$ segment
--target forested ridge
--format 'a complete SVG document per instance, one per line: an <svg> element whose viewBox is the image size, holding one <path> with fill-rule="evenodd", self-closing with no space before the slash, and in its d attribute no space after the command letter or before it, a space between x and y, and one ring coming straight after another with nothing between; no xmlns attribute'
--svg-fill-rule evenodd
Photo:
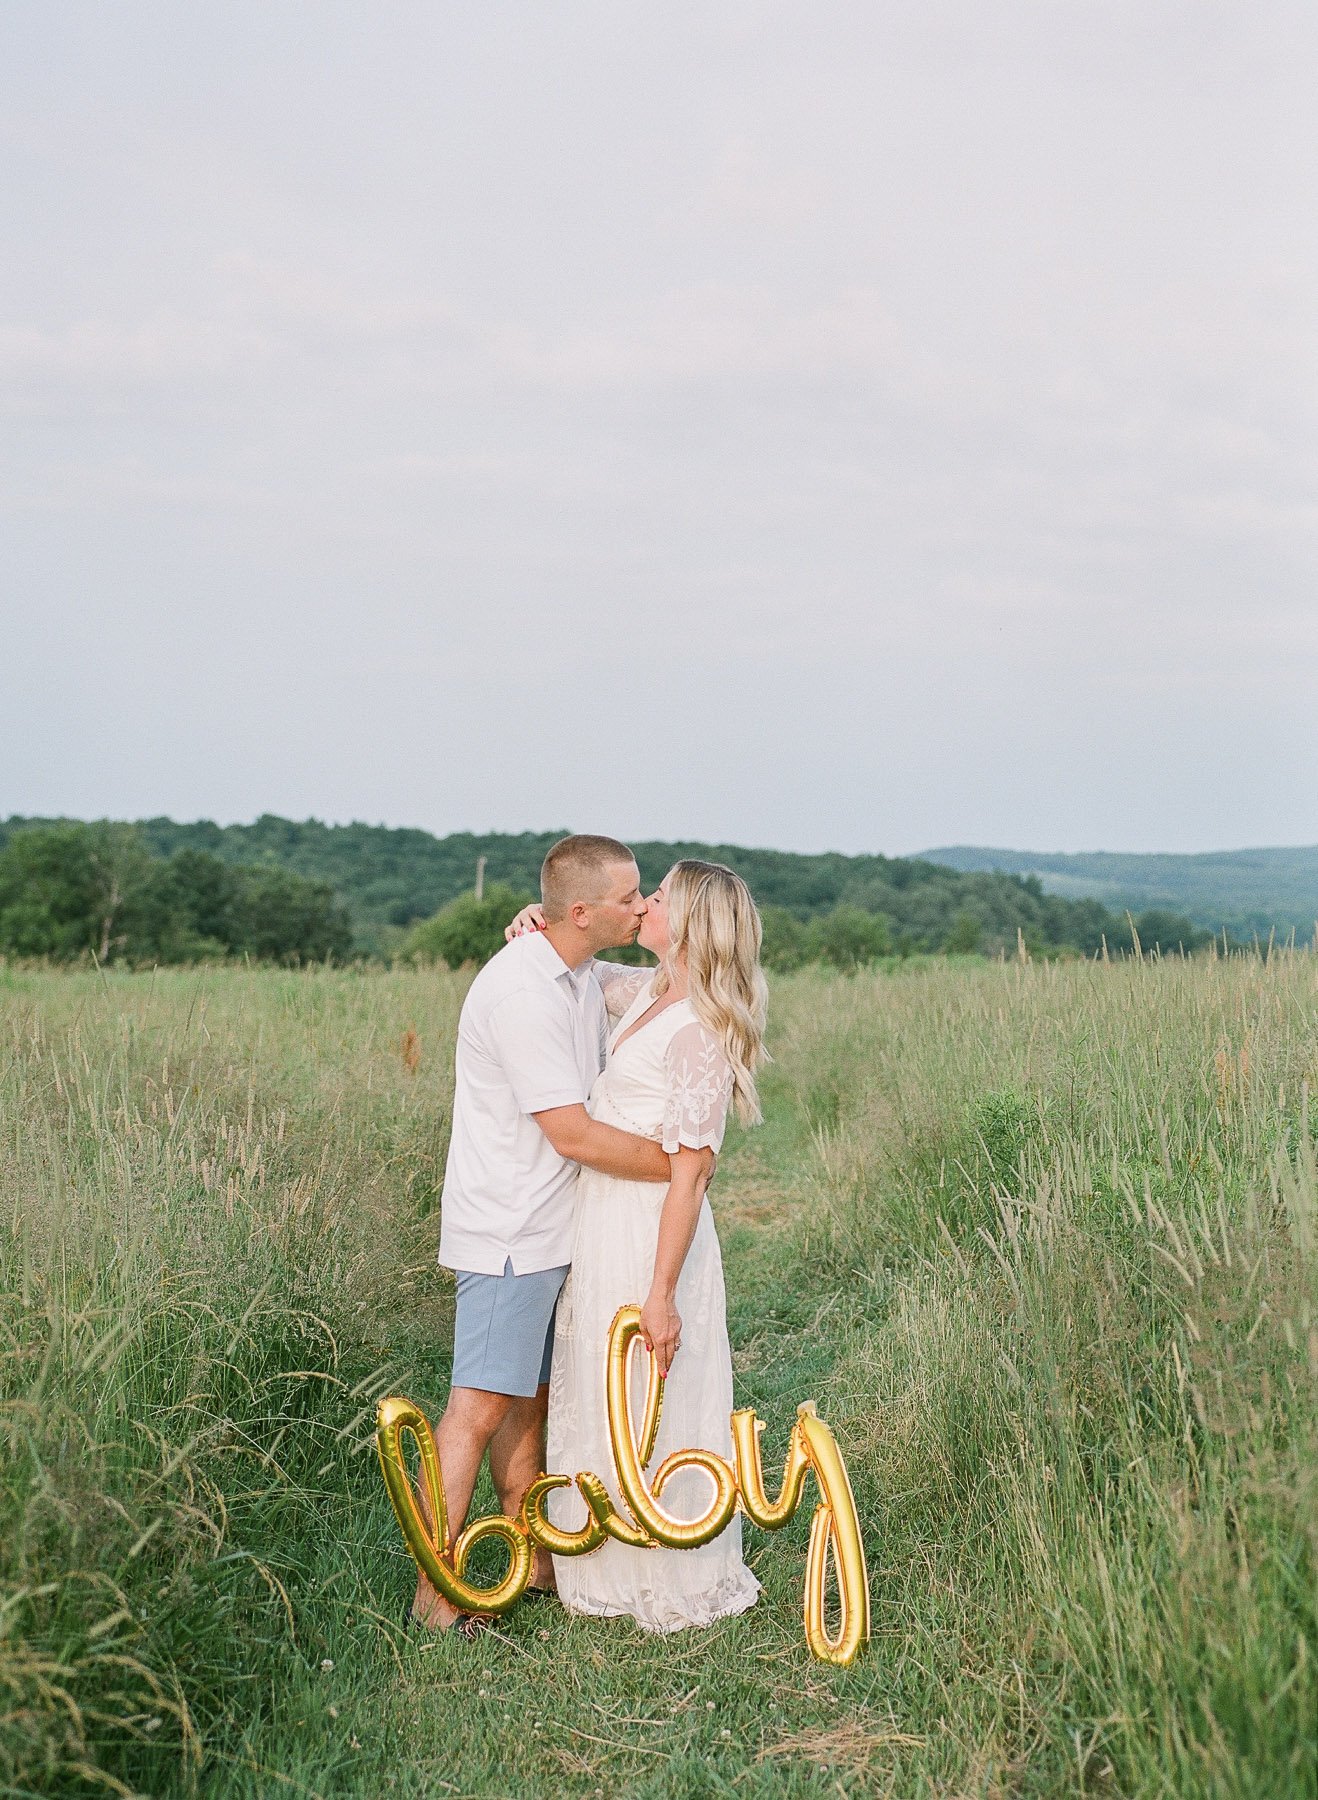
<svg viewBox="0 0 1318 1800"><path fill-rule="evenodd" d="M1311 939L1318 914L1318 846L1262 847L1190 854L1093 852L1058 853L959 845L925 851L926 859L963 872L989 870L1038 876L1047 891L1069 898L1094 898L1115 909L1169 908L1184 913L1199 926L1247 940L1256 934L1265 941L1273 930L1283 939L1292 929L1302 942Z"/></svg>
<svg viewBox="0 0 1318 1800"><path fill-rule="evenodd" d="M29 954L66 952L79 934L46 949L22 907L23 870L14 866L20 849L30 863L38 834L59 830L98 833L130 858L141 895L155 895L139 944L121 934L131 956L178 960L207 951L284 956L391 954L406 946L407 930L472 891L481 858L486 883L516 897L534 894L544 853L566 828L537 833L435 835L419 829L290 820L268 814L245 826L151 818L131 825L13 817L0 824L0 949ZM1023 944L1032 954L1070 949L1085 954L1130 946L1130 926L1123 914L1093 899L1074 900L1047 893L1035 877L992 871L959 872L926 860L877 855L808 854L688 841L644 841L633 845L645 885L654 885L680 856L723 861L743 875L765 913L768 950L780 967L820 958L846 968L884 954L950 950L993 954ZM261 889L261 870L311 883L287 892L319 920L306 942L257 940L243 918L244 895ZM1186 918L1165 911L1148 911L1135 920L1144 948L1196 948L1205 938ZM221 867L244 872L221 924L192 897ZM12 927L4 931L7 880ZM26 937L12 929L13 918L25 921ZM338 906L331 925L327 911L331 897Z"/></svg>

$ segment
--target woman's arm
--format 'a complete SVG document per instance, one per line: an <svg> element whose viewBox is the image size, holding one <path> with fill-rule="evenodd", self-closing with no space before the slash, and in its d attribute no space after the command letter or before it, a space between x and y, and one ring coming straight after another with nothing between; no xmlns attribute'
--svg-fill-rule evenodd
<svg viewBox="0 0 1318 1800"><path fill-rule="evenodd" d="M505 929L505 941L510 942L517 936L530 932L544 930L546 922L542 906L537 902L532 902L522 909L514 918Z"/></svg>
<svg viewBox="0 0 1318 1800"><path fill-rule="evenodd" d="M592 964L593 970L602 987L607 1013L612 1021L620 1019L645 986L651 983L656 972L654 967L613 964L594 958Z"/></svg>
<svg viewBox="0 0 1318 1800"><path fill-rule="evenodd" d="M715 1159L713 1149L693 1150L681 1145L672 1158L672 1176L662 1207L651 1291L641 1310L640 1321L645 1345L658 1355L661 1375L666 1377L680 1343L682 1322L675 1303L676 1286L695 1232L709 1177Z"/></svg>

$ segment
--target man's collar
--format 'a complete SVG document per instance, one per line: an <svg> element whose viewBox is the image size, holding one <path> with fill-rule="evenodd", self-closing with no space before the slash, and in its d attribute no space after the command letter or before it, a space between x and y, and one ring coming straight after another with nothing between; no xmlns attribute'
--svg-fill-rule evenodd
<svg viewBox="0 0 1318 1800"><path fill-rule="evenodd" d="M589 979L591 958L587 958L574 970L567 966L544 932L527 933L531 941L530 953L539 963L548 979L555 981L566 979L576 993L580 994L585 981Z"/></svg>

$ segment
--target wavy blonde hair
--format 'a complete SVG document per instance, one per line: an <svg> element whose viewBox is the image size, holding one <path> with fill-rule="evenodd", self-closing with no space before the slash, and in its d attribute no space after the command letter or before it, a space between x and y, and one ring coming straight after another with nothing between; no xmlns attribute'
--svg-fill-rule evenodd
<svg viewBox="0 0 1318 1800"><path fill-rule="evenodd" d="M758 910L744 881L725 865L682 859L668 872L666 894L670 936L668 956L671 961L686 951L689 999L697 1018L719 1040L733 1072L735 1108L743 1125L758 1124L762 1118L754 1072L769 1058L763 1044L767 1005L767 986L759 963L763 930ZM661 996L669 985L667 970L661 966L652 991Z"/></svg>

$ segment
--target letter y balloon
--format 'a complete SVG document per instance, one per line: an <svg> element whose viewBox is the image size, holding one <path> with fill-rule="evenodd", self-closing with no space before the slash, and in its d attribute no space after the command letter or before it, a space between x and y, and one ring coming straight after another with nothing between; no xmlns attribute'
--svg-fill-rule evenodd
<svg viewBox="0 0 1318 1800"><path fill-rule="evenodd" d="M388 1492L410 1553L441 1594L459 1609L498 1614L513 1606L529 1584L534 1543L559 1556L590 1554L611 1537L629 1545L681 1549L708 1543L727 1527L738 1507L752 1524L771 1532L788 1524L801 1503L806 1477L813 1474L819 1494L810 1535L805 1578L804 1625L808 1644L816 1658L843 1667L854 1662L871 1635L868 1577L855 1502L845 1465L832 1433L809 1402L801 1404L789 1440L782 1482L774 1500L766 1493L759 1438L764 1426L752 1409L739 1409L731 1418L735 1467L711 1451L695 1448L673 1451L646 1480L660 1422L663 1386L654 1354L649 1357L645 1400L639 1437L634 1430L631 1385L641 1333L639 1308L620 1308L610 1328L604 1373L614 1477L629 1516L619 1514L602 1479L589 1472L543 1475L530 1487L516 1522L498 1514L475 1521L451 1542L438 1459L428 1423L405 1398L384 1398L378 1408L377 1447ZM689 1521L674 1518L662 1505L663 1488L679 1469L699 1467L712 1481L712 1503L703 1517ZM473 1544L487 1537L499 1537L509 1548L509 1568L492 1588L477 1588L464 1577ZM575 1485L587 1508L586 1525L572 1532L555 1527L544 1514L547 1493ZM404 1459L403 1434L415 1440L435 1531L427 1530ZM829 1563L837 1586L836 1624L828 1626Z"/></svg>

